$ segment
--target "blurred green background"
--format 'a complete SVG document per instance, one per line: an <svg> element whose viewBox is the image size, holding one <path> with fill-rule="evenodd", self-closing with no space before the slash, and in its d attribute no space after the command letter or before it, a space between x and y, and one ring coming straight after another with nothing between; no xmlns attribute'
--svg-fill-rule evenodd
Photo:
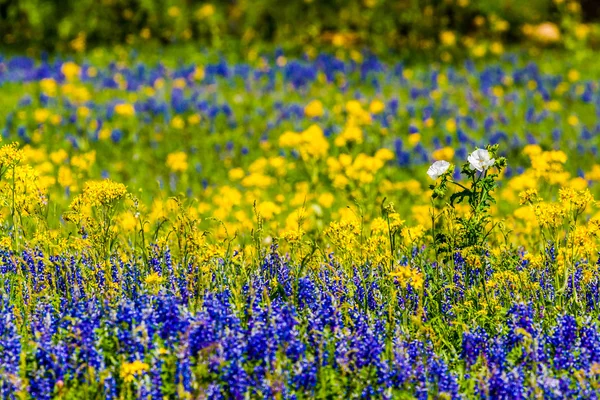
<svg viewBox="0 0 600 400"><path fill-rule="evenodd" d="M377 0L302 0L292 1L270 0L237 0L206 2L179 0L0 0L0 45L3 49L34 54L44 50L66 53L83 52L95 47L119 44L146 48L176 43L194 43L214 49L252 54L274 46L293 52L313 52L324 49L347 50L367 48L378 54L436 55L446 61L470 54L479 57L503 53L505 47L515 43L572 48L579 46L598 47L600 34L596 25L600 12L599 2L595 0Z"/></svg>

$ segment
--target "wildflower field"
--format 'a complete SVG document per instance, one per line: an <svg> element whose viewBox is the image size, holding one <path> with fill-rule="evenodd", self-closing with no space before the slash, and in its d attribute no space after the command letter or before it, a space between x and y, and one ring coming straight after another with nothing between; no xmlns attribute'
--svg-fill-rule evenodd
<svg viewBox="0 0 600 400"><path fill-rule="evenodd" d="M600 90L594 52L542 50L505 52L501 43L489 45L493 60L473 51L462 61L447 59L457 37L445 31L440 62L413 63L356 49L343 54L314 50L303 56L275 50L239 59L210 51L169 50L140 53L131 49L97 50L71 57L0 54L0 393L2 399L308 399L312 398L527 399L599 398L600 390L600 203L599 121ZM556 25L542 27L553 37L560 34Z"/></svg>

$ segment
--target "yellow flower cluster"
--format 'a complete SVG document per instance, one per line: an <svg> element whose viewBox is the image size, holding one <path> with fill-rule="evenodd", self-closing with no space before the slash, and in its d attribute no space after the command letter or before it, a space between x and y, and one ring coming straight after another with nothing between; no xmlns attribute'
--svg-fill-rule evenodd
<svg viewBox="0 0 600 400"><path fill-rule="evenodd" d="M568 238L568 247L572 247L574 254L587 255L593 253L594 243L594 236L590 232L588 228L584 226L577 226L573 229Z"/></svg>
<svg viewBox="0 0 600 400"><path fill-rule="evenodd" d="M135 110L133 105L129 103L120 103L116 105L115 106L114 110L117 115L119 115L127 117L131 117L135 115Z"/></svg>
<svg viewBox="0 0 600 400"><path fill-rule="evenodd" d="M533 188L529 188L531 189L528 189L523 192L521 192L519 196L521 205L527 204L531 204L536 203L542 200L543 199L539 198L537 190Z"/></svg>
<svg viewBox="0 0 600 400"><path fill-rule="evenodd" d="M416 269L409 266L398 266L394 271L390 273L391 276L397 279L398 283L405 288L410 284L414 288L419 290L423 288L424 280L423 274Z"/></svg>
<svg viewBox="0 0 600 400"><path fill-rule="evenodd" d="M433 159L436 160L442 160L449 161L453 159L455 152L455 150L451 147L444 147L434 151L432 154Z"/></svg>
<svg viewBox="0 0 600 400"><path fill-rule="evenodd" d="M19 148L18 143L14 143L5 145L0 148L0 170L4 171L5 169L16 165L22 160L23 156L23 152Z"/></svg>
<svg viewBox="0 0 600 400"><path fill-rule="evenodd" d="M46 78L41 80L40 81L40 88L42 92L46 95L50 97L55 97L57 92L57 83L54 79L50 78Z"/></svg>
<svg viewBox="0 0 600 400"><path fill-rule="evenodd" d="M537 145L527 145L524 150L525 155L529 156L531 163L531 172L536 179L539 178L544 179L552 184L560 184L564 183L569 179L570 175L568 172L565 172L563 167L567 160L567 156L564 152L555 150L549 151L544 151Z"/></svg>
<svg viewBox="0 0 600 400"><path fill-rule="evenodd" d="M324 135L323 130L318 125L314 124L302 132L298 133L289 131L282 134L279 139L279 146L285 148L290 148L298 150L302 159L304 160L321 159L327 155L329 148L329 143Z"/></svg>
<svg viewBox="0 0 600 400"><path fill-rule="evenodd" d="M559 204L553 203L548 203L542 202L534 205L534 212L540 227L545 228L555 229L563 224L563 218L565 214L563 207Z"/></svg>
<svg viewBox="0 0 600 400"><path fill-rule="evenodd" d="M105 206L110 206L116 201L121 199L128 193L125 185L113 181L109 179L94 181L88 181L85 185L82 196L83 203L92 207Z"/></svg>
<svg viewBox="0 0 600 400"><path fill-rule="evenodd" d="M351 100L346 103L346 110L348 114L349 118L349 123L356 124L371 124L372 120L371 113L363 108L360 102L356 100Z"/></svg>
<svg viewBox="0 0 600 400"><path fill-rule="evenodd" d="M520 272L510 271L498 271L494 273L492 278L488 283L489 287L499 290L510 297L515 296L515 293L526 293L534 291L539 288L539 283L528 278L529 271L525 270ZM522 301L526 299L518 299Z"/></svg>
<svg viewBox="0 0 600 400"><path fill-rule="evenodd" d="M65 62L61 67L61 71L67 80L73 80L79 76L81 71L81 67L75 63L73 62Z"/></svg>
<svg viewBox="0 0 600 400"><path fill-rule="evenodd" d="M307 104L304 110L305 114L308 118L313 118L322 116L324 112L323 103L319 100L313 100Z"/></svg>
<svg viewBox="0 0 600 400"><path fill-rule="evenodd" d="M577 191L569 187L564 188L559 188L559 199L566 211L571 211L577 215L585 211L588 205L593 205L594 201L593 197L590 192L587 188L581 191Z"/></svg>
<svg viewBox="0 0 600 400"><path fill-rule="evenodd" d="M169 169L173 172L185 172L188 168L187 154L182 151L172 153L167 156L166 164Z"/></svg>
<svg viewBox="0 0 600 400"><path fill-rule="evenodd" d="M323 234L329 238L332 245L341 252L340 258L351 260L353 259L358 260L359 238L361 234L361 227L359 222L354 218L350 218L337 221L332 221Z"/></svg>
<svg viewBox="0 0 600 400"><path fill-rule="evenodd" d="M135 377L139 375L144 372L149 370L149 365L139 360L134 360L136 361L123 363L121 366L121 371L120 375L123 380L128 383L134 381Z"/></svg>
<svg viewBox="0 0 600 400"><path fill-rule="evenodd" d="M363 143L363 133L361 128L358 123L355 122L355 119L350 118L347 122L342 132L335 139L334 143L337 147L341 147L346 145L349 143L359 144Z"/></svg>
<svg viewBox="0 0 600 400"><path fill-rule="evenodd" d="M367 184L373 182L375 177L375 173L380 170L393 155L384 151L372 157L362 153L358 154L354 159L348 154L341 154L338 158L328 157L327 162L329 176L332 181L334 186L341 189L350 184Z"/></svg>
<svg viewBox="0 0 600 400"><path fill-rule="evenodd" d="M46 188L41 185L38 178L38 172L29 165L15 167L14 172L14 178L2 183L2 191L3 203L8 207L14 207L15 211L23 215L29 215L33 214L37 211L41 211L41 207L47 205Z"/></svg>

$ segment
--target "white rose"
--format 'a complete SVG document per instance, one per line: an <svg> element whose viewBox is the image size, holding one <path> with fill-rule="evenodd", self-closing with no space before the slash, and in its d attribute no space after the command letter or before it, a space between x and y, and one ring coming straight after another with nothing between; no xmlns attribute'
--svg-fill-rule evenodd
<svg viewBox="0 0 600 400"><path fill-rule="evenodd" d="M468 162L470 163L471 169L474 169L480 172L485 171L495 163L495 158L490 158L490 154L488 150L482 149L477 149L468 156Z"/></svg>
<svg viewBox="0 0 600 400"><path fill-rule="evenodd" d="M441 160L434 162L429 168L427 172L427 173L431 179L435 180L444 174L449 168L451 164L448 161Z"/></svg>

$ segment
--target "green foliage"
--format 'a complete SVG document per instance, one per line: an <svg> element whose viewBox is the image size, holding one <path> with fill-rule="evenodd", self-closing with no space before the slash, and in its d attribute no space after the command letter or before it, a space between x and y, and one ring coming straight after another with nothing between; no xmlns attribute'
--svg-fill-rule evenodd
<svg viewBox="0 0 600 400"><path fill-rule="evenodd" d="M570 27L577 18L569 18L575 8L557 7L552 0L537 0L521 3L516 8L512 1L459 0L455 1L427 0L420 1L402 0L343 0L323 1L307 0L282 3L277 0L239 0L230 2L200 3L181 0L25 0L17 2L0 0L0 43L6 46L42 48L64 51L82 51L92 46L122 43L134 44L186 42L198 42L222 49L232 42L239 42L242 48L256 48L266 44L273 44L286 49L309 50L314 47L355 48L367 47L383 55L390 50L428 52L435 49L453 54L460 53L453 44L443 43L442 33L449 31L456 35L458 48L465 45L461 38L506 42L522 39L522 25L550 21L558 24L566 20Z"/></svg>

